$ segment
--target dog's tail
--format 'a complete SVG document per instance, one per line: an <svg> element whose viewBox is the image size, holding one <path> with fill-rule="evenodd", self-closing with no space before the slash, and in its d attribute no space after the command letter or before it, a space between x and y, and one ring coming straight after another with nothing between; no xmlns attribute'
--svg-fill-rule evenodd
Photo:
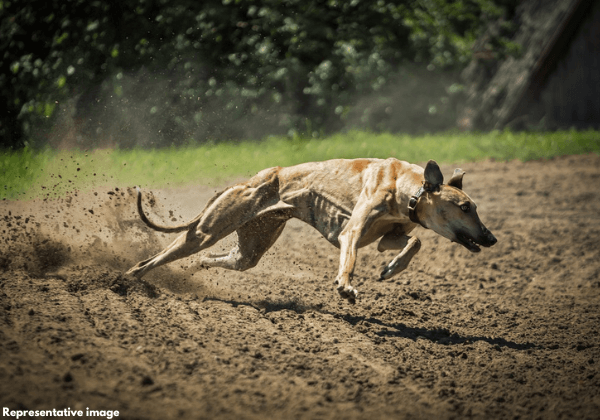
<svg viewBox="0 0 600 420"><path fill-rule="evenodd" d="M150 220L148 218L145 214L142 207L142 193L140 188L136 186L137 194L137 207L139 215L142 220L146 225L154 230L165 233L174 233L189 230L194 224L198 224L196 219L186 223L170 227L162 226L156 224Z"/></svg>

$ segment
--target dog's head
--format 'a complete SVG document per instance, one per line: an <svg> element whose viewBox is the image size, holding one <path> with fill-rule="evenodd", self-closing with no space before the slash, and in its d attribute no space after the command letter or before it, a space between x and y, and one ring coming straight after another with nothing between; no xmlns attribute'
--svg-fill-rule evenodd
<svg viewBox="0 0 600 420"><path fill-rule="evenodd" d="M462 189L462 180L465 172L460 169L456 169L453 175L446 185L443 184L443 175L437 163L431 160L427 164L424 172L425 182L424 187L427 193L422 195L419 205L418 216L423 225L451 241L459 243L472 252L480 252L480 246L489 247L495 244L497 240L493 234L481 222L477 213L477 205Z"/></svg>

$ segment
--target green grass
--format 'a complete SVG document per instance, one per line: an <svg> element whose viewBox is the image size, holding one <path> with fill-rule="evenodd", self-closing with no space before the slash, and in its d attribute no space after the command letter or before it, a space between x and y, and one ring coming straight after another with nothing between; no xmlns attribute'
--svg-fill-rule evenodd
<svg viewBox="0 0 600 420"><path fill-rule="evenodd" d="M56 197L74 190L89 190L99 186L122 187L138 185L156 188L197 183L213 185L233 178L248 177L264 168L277 165L287 166L303 162L339 158L372 157L394 157L412 162L423 162L433 158L439 162L453 163L491 159L503 161L517 159L524 161L573 154L600 153L600 131L566 131L550 133L513 133L505 131L486 133L447 133L414 137L401 135L354 132L333 135L324 139L302 139L270 138L260 142L223 143L156 150L138 150L54 151L33 152L29 150L0 153L0 198L25 199L42 196Z"/></svg>

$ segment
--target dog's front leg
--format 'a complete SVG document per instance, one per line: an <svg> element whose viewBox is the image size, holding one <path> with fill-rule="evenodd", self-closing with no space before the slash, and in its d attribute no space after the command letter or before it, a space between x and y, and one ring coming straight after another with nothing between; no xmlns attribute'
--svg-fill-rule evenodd
<svg viewBox="0 0 600 420"><path fill-rule="evenodd" d="M377 249L381 252L387 249L403 249L384 269L381 273L379 281L386 280L406 269L411 260L420 249L421 245L420 240L416 237L412 237L404 236L397 238L397 243L398 247L394 247L394 243L390 242L384 235Z"/></svg>
<svg viewBox="0 0 600 420"><path fill-rule="evenodd" d="M335 282L337 286L337 290L341 297L348 300L352 303L354 303L358 293L356 289L350 285L350 277L353 273L356 260L358 245L358 241L360 237L360 228L347 230L346 228L340 235L339 239L340 245L340 257L339 270Z"/></svg>
<svg viewBox="0 0 600 420"><path fill-rule="evenodd" d="M340 252L340 257L339 270L335 281L339 295L354 304L358 293L350 283L350 277L354 271L359 243L361 238L371 225L375 219L384 213L385 205L385 200L380 200L364 199L356 206L348 223L339 236Z"/></svg>

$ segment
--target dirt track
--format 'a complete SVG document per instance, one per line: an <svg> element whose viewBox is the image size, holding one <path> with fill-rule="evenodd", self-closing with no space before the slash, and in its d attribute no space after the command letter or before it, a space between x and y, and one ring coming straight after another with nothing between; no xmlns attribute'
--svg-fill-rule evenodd
<svg viewBox="0 0 600 420"><path fill-rule="evenodd" d="M489 162L466 164L465 189L478 204L480 217L500 241L496 246L476 254L420 228L415 231L424 245L407 270L390 282L376 282L383 265L395 256L392 250L380 255L372 245L360 251L354 282L360 293L356 306L337 298L333 285L339 256L336 249L305 224L290 222L276 245L257 267L246 272L186 269L192 259L153 271L140 283L121 274L137 261L157 252L175 237L152 233L136 219L133 196L126 190L96 190L96 194L75 194L57 201L0 202L0 406L19 409L118 410L122 419L198 419L451 419L474 418L497 419L600 419L600 156L590 155L535 162ZM154 220L171 223L193 217L212 195L214 190L199 186L172 191L154 191L155 205L148 208ZM448 177L453 167L441 166Z"/></svg>

